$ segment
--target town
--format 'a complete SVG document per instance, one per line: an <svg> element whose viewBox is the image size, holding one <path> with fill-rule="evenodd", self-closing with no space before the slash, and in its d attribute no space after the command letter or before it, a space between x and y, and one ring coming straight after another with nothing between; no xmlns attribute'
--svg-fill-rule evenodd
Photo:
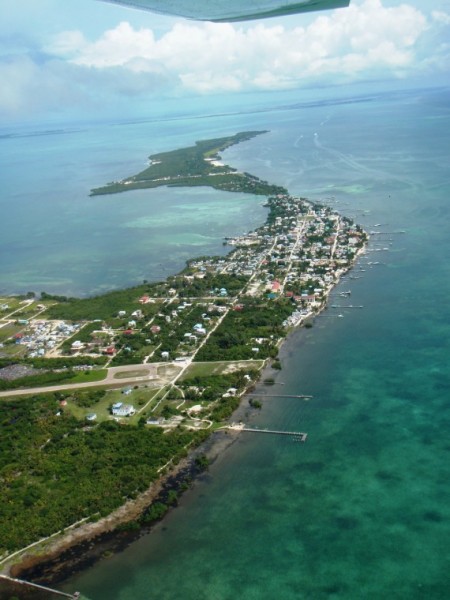
<svg viewBox="0 0 450 600"><path fill-rule="evenodd" d="M99 385L110 369L122 367L118 372L119 379L106 379L106 387L117 387L124 378L142 389L143 376L150 401L145 401L145 412L129 404L128 409L115 410L117 390L112 391L110 406L100 414L105 418L146 417L152 425L163 424L162 411L169 408L172 417L182 415L175 405L162 402L161 398L174 400L183 398L183 388L200 363L214 363L214 374L244 369L247 362L251 369L260 369L267 360L276 359L279 346L291 327L307 323L325 307L328 295L343 273L351 267L357 255L365 246L367 235L361 228L327 207L285 194L279 194L267 200L268 215L266 223L248 234L225 241L233 250L225 257L204 257L189 261L185 269L165 282L140 287L124 306L118 305L94 318L73 319L73 309L80 301L54 301L53 297L46 295L38 301L31 298L23 299L10 313L6 298L1 308L3 312L1 349L3 394L27 387L27 374L33 389L38 387L40 373L48 363L43 383L51 385L50 368L58 378L58 385ZM215 406L202 386L195 386L200 391L192 400L199 401L207 426ZM98 412L88 405L85 418L92 421ZM152 377L148 375L144 365L155 365ZM213 370L203 367L206 376L213 374ZM84 371L84 379L75 374ZM185 411L185 421L192 423Z"/></svg>
<svg viewBox="0 0 450 600"><path fill-rule="evenodd" d="M168 164L155 161L149 168L157 168L150 185L164 185L166 179L155 176L164 172L172 181L182 158L191 157L193 166L183 177L185 186L207 180L230 191L247 191L266 196L266 223L244 235L223 240L230 250L225 256L201 256L188 261L183 271L158 282L150 282L88 298L72 298L44 293L0 298L0 419L4 439L15 440L2 448L4 466L0 564L26 550L27 544L41 548L59 531L107 515L148 489L150 484L175 469L189 454L194 471L208 463L196 449L214 431L256 431L241 424L230 424L230 418L248 392L247 411L260 410L262 398L254 397L254 384L272 385L271 369L281 369L279 346L294 327L312 327L315 317L325 308L332 289L365 249L369 237L362 228L327 206L292 196L282 188L218 164L218 150L253 136L253 132L200 143L195 147L160 155ZM139 517L139 523L148 523L162 516L187 483L181 477L177 491L172 490ZM306 441L306 432L288 432L295 440ZM225 169L224 175L211 176L211 169Z"/></svg>

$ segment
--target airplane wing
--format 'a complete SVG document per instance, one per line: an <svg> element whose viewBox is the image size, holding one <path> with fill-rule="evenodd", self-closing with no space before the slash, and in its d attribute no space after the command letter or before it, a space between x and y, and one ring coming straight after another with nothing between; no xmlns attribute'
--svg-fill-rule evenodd
<svg viewBox="0 0 450 600"><path fill-rule="evenodd" d="M308 12L346 7L350 4L350 0L223 0L169 0L102 0L104 1L144 10L175 16L180 16L191 19L218 22L228 22L258 19Z"/></svg>

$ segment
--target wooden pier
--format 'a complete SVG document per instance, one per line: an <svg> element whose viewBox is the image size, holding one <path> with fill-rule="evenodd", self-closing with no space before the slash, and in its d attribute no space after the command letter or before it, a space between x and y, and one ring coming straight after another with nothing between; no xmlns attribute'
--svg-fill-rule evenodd
<svg viewBox="0 0 450 600"><path fill-rule="evenodd" d="M299 395L277 394L269 394L259 393L261 394L253 393L247 393L246 396L253 397L257 397L262 399L265 398L288 398L307 399L311 399L314 397L311 395Z"/></svg>
<svg viewBox="0 0 450 600"><path fill-rule="evenodd" d="M355 308L360 309L365 307L362 305L342 305L334 304L330 306L332 307L330 308Z"/></svg>
<svg viewBox="0 0 450 600"><path fill-rule="evenodd" d="M263 429L253 428L247 427L242 423L237 424L233 423L233 424L223 428L227 429L240 432L242 431L245 432L276 435L281 435L294 437L295 441L305 442L308 434L304 432L300 432L286 431Z"/></svg>
<svg viewBox="0 0 450 600"><path fill-rule="evenodd" d="M80 593L75 591L72 595L49 587L38 584L15 578L10 577L6 575L0 575L0 579L6 580L6 581L26 587L29 587L41 590L46 592L50 592L51 594L71 599L72 600L76 600L80 598Z"/></svg>

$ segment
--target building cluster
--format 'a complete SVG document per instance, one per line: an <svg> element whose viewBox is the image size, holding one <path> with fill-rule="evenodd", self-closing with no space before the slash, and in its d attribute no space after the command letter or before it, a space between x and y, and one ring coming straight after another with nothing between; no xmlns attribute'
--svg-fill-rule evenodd
<svg viewBox="0 0 450 600"><path fill-rule="evenodd" d="M136 354L137 361L182 360L203 343L219 318L230 310L241 311L246 303L246 298L263 299L268 302L282 299L292 307L290 314L282 324L287 327L297 325L323 307L330 291L342 274L351 267L357 254L365 245L367 234L350 220L341 216L330 208L284 194L268 198L267 205L269 211L266 223L254 231L227 240L234 248L226 257L206 257L188 262L188 269L166 282L161 289L162 296L157 299L145 295L136 299L135 311L119 310L115 317L128 320L123 329L115 330L103 323L98 331L92 331L90 339L74 335L82 329L80 324L61 321L32 320L17 322L25 328L15 335L15 342L27 346L27 356L35 357L56 355L56 351L68 338L75 337L62 349L73 354L102 353L114 358L119 353ZM159 312L144 323L143 304L160 302ZM144 352L141 348L143 344L154 349Z"/></svg>
<svg viewBox="0 0 450 600"><path fill-rule="evenodd" d="M235 248L228 257L204 259L191 262L192 278L205 276L208 272L249 277L246 295L265 296L269 299L285 297L300 305L288 323L297 323L301 317L322 305L329 291L343 273L351 266L358 251L364 246L367 236L363 230L329 208L287 195L280 195L269 200L269 217L265 225L250 233L226 240Z"/></svg>
<svg viewBox="0 0 450 600"><path fill-rule="evenodd" d="M30 358L43 357L53 352L59 345L72 336L81 328L80 324L74 323L69 323L64 321L44 320L20 320L17 324L26 326L23 332L18 333L14 336L16 343L26 346L27 350L27 354Z"/></svg>

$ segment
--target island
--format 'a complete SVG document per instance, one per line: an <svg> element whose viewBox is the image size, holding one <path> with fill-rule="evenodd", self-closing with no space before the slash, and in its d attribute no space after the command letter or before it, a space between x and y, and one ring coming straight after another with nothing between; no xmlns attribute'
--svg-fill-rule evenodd
<svg viewBox="0 0 450 600"><path fill-rule="evenodd" d="M326 307L329 293L364 250L369 236L360 226L327 206L289 195L288 191L222 164L219 153L232 144L245 141L264 132L244 132L231 137L202 141L189 148L153 155L149 168L135 176L92 190L92 196L164 185L207 185L230 191L243 191L266 195L267 221L253 231L224 241L231 249L226 256L193 257L181 272L159 282L145 282L137 286L85 299L57 296L46 293L0 298L0 491L0 569L19 574L22 568L80 541L118 527L138 528L161 518L199 471L208 466L202 444L213 432L230 428L230 417L267 367L282 369L278 356L280 345L293 328L312 325L314 318ZM248 410L259 410L262 402L251 395Z"/></svg>
<svg viewBox="0 0 450 600"><path fill-rule="evenodd" d="M221 162L219 153L231 146L265 133L267 131L248 131L221 138L199 141L193 146L162 153L154 154L149 157L149 166L142 172L91 190L91 196L116 193L139 189L153 188L161 186L183 187L206 186L221 190L235 192L243 192L264 195L276 194L287 190L278 186L272 185L248 173L242 173Z"/></svg>

